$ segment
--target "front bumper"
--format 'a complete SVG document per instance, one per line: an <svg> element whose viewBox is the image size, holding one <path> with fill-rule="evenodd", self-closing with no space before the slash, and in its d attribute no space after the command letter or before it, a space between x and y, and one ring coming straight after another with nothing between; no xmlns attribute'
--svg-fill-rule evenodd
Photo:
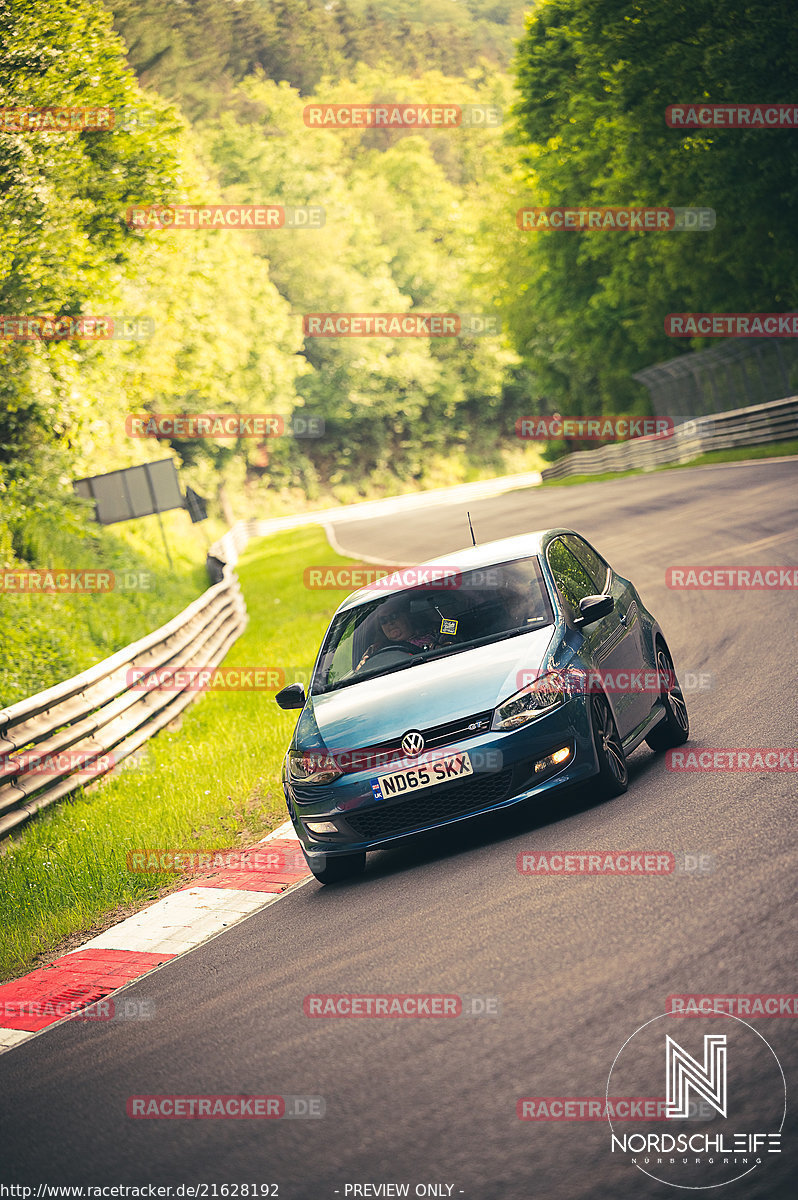
<svg viewBox="0 0 798 1200"><path fill-rule="evenodd" d="M398 769L396 765L344 775L328 786L297 785L284 773L284 791L293 826L307 856L323 858L382 847L406 838L517 804L555 788L583 781L596 773L598 768L587 707L581 698L570 698L561 707L513 732L490 731L439 749L438 753L454 754L467 750L475 765L474 774L449 783L438 784L392 800L375 799L370 780L385 771ZM534 764L564 745L572 749L568 760L536 775ZM314 834L305 826L307 821L333 821L336 834ZM399 766L412 766L411 759Z"/></svg>

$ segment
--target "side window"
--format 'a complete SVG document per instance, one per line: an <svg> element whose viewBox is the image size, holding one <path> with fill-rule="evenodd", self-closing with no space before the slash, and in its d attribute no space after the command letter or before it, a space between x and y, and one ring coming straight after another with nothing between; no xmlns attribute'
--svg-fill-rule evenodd
<svg viewBox="0 0 798 1200"><path fill-rule="evenodd" d="M607 585L609 572L608 565L591 546L580 537L573 535L565 535L563 540L568 548L572 552L594 581L596 594L602 593Z"/></svg>
<svg viewBox="0 0 798 1200"><path fill-rule="evenodd" d="M548 546L547 557L557 588L572 619L580 616L579 601L587 596L597 594L596 585L575 557L560 539L556 539Z"/></svg>

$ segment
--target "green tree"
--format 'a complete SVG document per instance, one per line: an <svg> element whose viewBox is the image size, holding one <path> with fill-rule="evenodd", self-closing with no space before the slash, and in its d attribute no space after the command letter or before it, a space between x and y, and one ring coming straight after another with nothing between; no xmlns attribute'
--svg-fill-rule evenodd
<svg viewBox="0 0 798 1200"><path fill-rule="evenodd" d="M524 159L524 191L515 191L515 202L539 205L631 204L712 207L718 222L712 233L517 233L504 263L513 286L505 304L518 346L553 404L564 411L619 410L644 403L642 391L631 382L632 371L687 349L666 339L662 322L669 311L770 311L794 308L798 241L796 222L798 160L795 132L746 130L680 131L666 126L665 109L669 104L750 100L789 101L794 91L798 38L792 6L777 0L679 0L666 8L649 0L546 0L531 13L516 65L520 97L515 110Z"/></svg>

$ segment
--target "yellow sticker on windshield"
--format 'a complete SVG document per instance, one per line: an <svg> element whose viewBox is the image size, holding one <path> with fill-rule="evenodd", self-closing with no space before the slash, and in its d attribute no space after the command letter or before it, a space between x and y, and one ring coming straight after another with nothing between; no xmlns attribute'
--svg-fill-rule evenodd
<svg viewBox="0 0 798 1200"><path fill-rule="evenodd" d="M441 634L455 635L457 631L458 621L455 619L450 619L442 618L440 630Z"/></svg>

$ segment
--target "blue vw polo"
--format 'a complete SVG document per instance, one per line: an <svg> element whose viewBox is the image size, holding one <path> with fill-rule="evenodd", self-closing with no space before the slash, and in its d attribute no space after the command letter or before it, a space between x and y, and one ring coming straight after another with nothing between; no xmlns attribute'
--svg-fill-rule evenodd
<svg viewBox="0 0 798 1200"><path fill-rule="evenodd" d="M307 697L302 683L287 686L275 698L282 709L302 709L282 770L287 808L312 873L325 884L362 872L367 852L407 837L527 800L557 788L589 780L601 797L621 794L628 787L627 755L644 740L657 752L686 742L689 730L687 710L664 635L630 581L620 576L584 538L572 530L552 529L487 543L395 573L348 597L333 616L315 663Z"/></svg>

